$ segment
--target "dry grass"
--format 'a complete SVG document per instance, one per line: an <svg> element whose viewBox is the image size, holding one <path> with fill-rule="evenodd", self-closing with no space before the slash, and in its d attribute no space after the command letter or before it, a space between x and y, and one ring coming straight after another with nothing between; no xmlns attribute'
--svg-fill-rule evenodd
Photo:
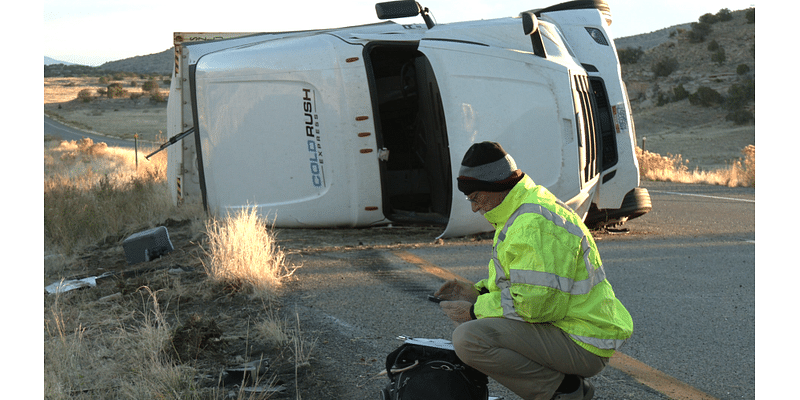
<svg viewBox="0 0 800 400"><path fill-rule="evenodd" d="M168 354L172 340L171 329L164 316L155 293L148 286L141 289L150 297L144 298L153 304L144 308L139 317L140 323L129 329L118 329L116 345L118 349L116 353L125 355L117 358L123 377L119 385L119 394L123 397L132 399L155 398L197 398L198 389L195 384L195 371L191 366L181 364L173 365Z"/></svg>
<svg viewBox="0 0 800 400"><path fill-rule="evenodd" d="M685 183L699 183L735 187L739 186L748 187L755 187L755 145L749 145L742 150L743 158L733 161L727 168L713 171L702 171L698 169L689 172L688 167L680 154L663 156L643 150L637 147L637 156L640 168L640 174L643 179L655 181L665 181Z"/></svg>
<svg viewBox="0 0 800 400"><path fill-rule="evenodd" d="M154 226L170 217L178 218L197 211L172 207L166 184L166 153L162 152L148 160L144 159L145 152L140 150L136 161L133 149L109 147L104 143L93 143L90 138L79 141L63 141L57 144L49 142L44 151L44 218L45 252L71 254L76 249L109 237L122 237L141 229Z"/></svg>
<svg viewBox="0 0 800 400"><path fill-rule="evenodd" d="M99 95L95 91L108 87L109 83L100 83L99 77L46 77L44 80L44 105L70 102L76 99L80 90L89 89L95 97ZM128 94L139 94L146 97L146 92L142 90L142 85L150 78L128 77L124 77L124 80L114 82L122 83ZM168 95L168 87L163 87L158 90L164 95ZM133 82L137 83L135 87L130 85ZM162 82L160 86L166 86Z"/></svg>
<svg viewBox="0 0 800 400"><path fill-rule="evenodd" d="M200 377L205 373L190 360L176 361L174 350L178 322L170 323L167 319L168 310L162 306L167 303L160 297L168 297L163 289L155 291L146 286L140 288L129 300L116 303L91 301L87 295L70 292L56 295L46 300L45 316L44 371L44 394L46 399L159 399L163 398L182 399L267 399L272 393L247 392L242 384L238 388L225 387L217 381L216 385L202 385ZM259 341L267 335L274 340L273 345L284 348L296 361L296 369L307 363L313 344L306 339L298 327L293 327L273 315L271 311L265 309L261 319L254 322L261 328L246 340ZM254 382L253 386L274 384L274 378L266 374Z"/></svg>
<svg viewBox="0 0 800 400"><path fill-rule="evenodd" d="M190 366L170 364L167 351L170 340L170 329L159 306L155 293L144 287L141 293L144 299L152 305L139 311L115 313L121 311L117 305L112 305L114 312L109 313L107 303L82 302L73 294L57 294L45 312L44 378L45 398L62 399L79 397L92 399L121 398L139 399L148 398L194 398L185 394L197 390L194 384L194 371ZM108 318L110 313L117 318Z"/></svg>
<svg viewBox="0 0 800 400"><path fill-rule="evenodd" d="M89 89L93 91L107 86L100 83L98 77L65 77L63 78L44 78L44 95L43 97L45 105L69 102L76 99L80 90Z"/></svg>
<svg viewBox="0 0 800 400"><path fill-rule="evenodd" d="M166 112L166 102L155 102L150 99L150 92L145 92L142 88L144 82L150 78L128 77L113 83L121 83L126 92L123 97L111 99L98 94L96 90L105 90L108 84L99 83L99 77L62 77L62 78L44 78L44 113L51 118L71 126L105 135L133 140L134 135L138 135L140 142L161 143L165 142ZM160 85L159 94L164 98L168 98L169 88L162 80L158 80ZM88 103L78 100L78 95L84 89L93 96ZM131 85L134 81L136 86Z"/></svg>
<svg viewBox="0 0 800 400"><path fill-rule="evenodd" d="M254 208L248 208L222 219L210 218L206 224L208 236L208 263L203 263L210 278L236 288L243 287L251 288L257 296L267 298L275 294L275 289L279 287L282 281L293 274L295 268L286 264L285 255L276 244L274 233L269 227L267 220L259 216Z"/></svg>
<svg viewBox="0 0 800 400"><path fill-rule="evenodd" d="M265 343L285 351L297 366L307 364L313 345L297 327L280 318L270 305L272 296L293 270L275 244L272 232L255 216L245 213L239 218L213 220L193 225L191 230L208 228L209 247L198 254L194 265L225 266L234 260L253 260L254 270L242 272L236 269L204 275L201 268L189 279L164 273L106 283L95 288L44 296L44 397L50 399L168 398L186 399L259 398L267 398L271 395L226 387L219 380L208 384L208 370L194 359L181 359L175 356L178 331L193 319L182 308L204 309L210 319L222 319L230 313L230 302L247 305L243 318L253 324L252 338L249 327L243 334L248 342ZM108 252L128 234L163 223L167 219L205 219L199 211L191 207L174 208L169 198L166 181L166 154L162 152L146 162L140 150L138 165L132 150L114 148L87 139L77 142L46 142L44 154L45 275L60 276L66 270L81 271L86 257L74 258L75 253L99 255L97 250L84 252L85 247L96 248L98 242L111 242ZM234 285L253 287L255 295L271 300L259 302L237 298L239 290L231 291ZM229 282L227 292L220 295L213 283L221 279ZM245 241L249 246L234 246L227 241ZM246 349L242 356L246 362L251 355ZM192 258L190 254L180 259L181 264Z"/></svg>

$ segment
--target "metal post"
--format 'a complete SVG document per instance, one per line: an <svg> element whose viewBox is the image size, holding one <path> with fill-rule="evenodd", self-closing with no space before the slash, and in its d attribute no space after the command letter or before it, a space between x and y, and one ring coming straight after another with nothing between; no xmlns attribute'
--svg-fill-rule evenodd
<svg viewBox="0 0 800 400"><path fill-rule="evenodd" d="M136 133L135 135L134 133L135 147L135 163L136 169L138 172L138 133Z"/></svg>

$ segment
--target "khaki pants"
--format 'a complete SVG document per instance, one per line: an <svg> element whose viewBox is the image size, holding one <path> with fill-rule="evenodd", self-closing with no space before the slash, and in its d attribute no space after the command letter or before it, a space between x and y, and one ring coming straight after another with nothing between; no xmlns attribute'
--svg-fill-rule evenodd
<svg viewBox="0 0 800 400"><path fill-rule="evenodd" d="M608 364L608 358L599 357L577 345L560 329L550 324L534 324L502 318L485 318L466 322L458 326L453 333L452 341L457 354L462 361L484 373L526 400L550 400L566 374L588 377L598 374Z"/></svg>

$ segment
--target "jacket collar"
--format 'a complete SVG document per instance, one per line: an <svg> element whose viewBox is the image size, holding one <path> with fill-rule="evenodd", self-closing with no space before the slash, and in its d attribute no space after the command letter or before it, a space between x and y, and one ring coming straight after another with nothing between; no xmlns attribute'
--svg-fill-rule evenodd
<svg viewBox="0 0 800 400"><path fill-rule="evenodd" d="M522 180L517 183L499 205L493 209L485 213L484 217L496 228L503 226L523 201L527 194L529 189L532 189L535 185L532 179L526 174L525 174Z"/></svg>

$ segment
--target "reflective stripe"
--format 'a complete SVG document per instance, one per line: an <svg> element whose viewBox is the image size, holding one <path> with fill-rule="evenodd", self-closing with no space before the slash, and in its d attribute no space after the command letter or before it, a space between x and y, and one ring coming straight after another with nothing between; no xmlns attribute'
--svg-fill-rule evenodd
<svg viewBox="0 0 800 400"><path fill-rule="evenodd" d="M525 320L517 312L514 306L513 298L510 289L510 283L506 280L504 283L504 287L501 287L501 305L503 310L503 314L504 318L521 321Z"/></svg>
<svg viewBox="0 0 800 400"><path fill-rule="evenodd" d="M520 206L510 217L499 234L493 248L493 261L496 272L496 284L502 290L510 290L510 282L527 284L553 288L572 295L579 295L588 294L594 286L606 279L605 273L601 264L596 270L590 261L591 247L588 240L581 227L556 214L539 204L525 203ZM587 279L576 282L572 279L563 277L556 274L540 271L522 270L514 269L509 271L510 276L506 279L505 272L499 260L497 249L505 239L508 230L519 216L530 213L538 214L557 226L564 229L569 233L581 239L581 246L583 254L584 265L588 275ZM513 309L513 300L509 292L503 299L508 298L511 304L502 304L504 313L508 311L509 307Z"/></svg>
<svg viewBox="0 0 800 400"><path fill-rule="evenodd" d="M515 283L521 283L531 285L544 286L557 289L563 292L569 293L574 283L572 279L562 277L556 274L539 271L519 270L514 269L509 271L510 275L510 280Z"/></svg>
<svg viewBox="0 0 800 400"><path fill-rule="evenodd" d="M497 247L496 244L493 248L492 258L495 269L495 282L501 293L501 307L503 311L503 316L508 319L523 321L525 320L516 312L514 305L513 298L510 291L511 283L506 276L504 269L498 259Z"/></svg>
<svg viewBox="0 0 800 400"><path fill-rule="evenodd" d="M625 343L626 339L602 339L591 337L569 334L572 338L579 341L593 346L599 349L604 350L617 350Z"/></svg>
<svg viewBox="0 0 800 400"><path fill-rule="evenodd" d="M501 291L501 304L504 318L525 321L516 311L510 289L512 282L553 288L572 295L581 295L588 294L599 283L605 280L605 273L601 264L596 270L590 260L591 246L581 227L569 221L539 204L524 203L509 218L498 235L492 250L492 258L495 269L496 285ZM573 235L580 238L584 264L588 274L588 279L576 282L572 279L560 276L554 273L528 270L510 269L508 278L500 261L497 248L505 239L508 231L518 217L529 212L540 215L552 223ZM618 350L624 343L625 339L605 339L569 334L573 339L602 350Z"/></svg>
<svg viewBox="0 0 800 400"><path fill-rule="evenodd" d="M569 213L569 208L560 202L545 189L535 185L527 175L512 191L509 204L502 204L494 211L487 213L486 217L497 229L492 249L490 268L495 287L485 280L481 286L487 286L494 295L475 305L479 317L499 317L530 322L548 320L569 335L571 339L588 351L601 356L608 357L621 347L630 336L633 327L630 315L614 296L609 285L592 237L576 215ZM534 229L544 225L548 235L557 238L547 244L554 248L531 249L535 251L557 251L549 263L560 263L552 265L522 265L523 259L541 259L536 255L525 255L504 267L500 260L507 252L516 252L516 249L504 250L503 246L515 222L524 225L529 222L527 218L536 219L532 223ZM520 301L520 313L516 312L514 297L517 287L525 294L526 289L535 292L549 291L548 300L534 300L529 306L527 298ZM566 209L552 211L537 202L536 198L542 198L550 204L554 201ZM575 277L584 275L578 268L582 257L588 278L576 282ZM524 246L525 240L535 238L538 232L530 232L531 238L519 237L519 244ZM516 246L517 237L512 235L507 247ZM568 276L563 277L551 272L535 271L535 269L560 272ZM554 303L555 308L549 311L543 302ZM570 309L569 305L576 301L578 309ZM528 227L519 230L523 236ZM522 318L521 313L533 313ZM560 246L555 242L566 239ZM546 252L542 258L550 259ZM583 295L577 300L574 295ZM558 316L564 314L563 319Z"/></svg>

